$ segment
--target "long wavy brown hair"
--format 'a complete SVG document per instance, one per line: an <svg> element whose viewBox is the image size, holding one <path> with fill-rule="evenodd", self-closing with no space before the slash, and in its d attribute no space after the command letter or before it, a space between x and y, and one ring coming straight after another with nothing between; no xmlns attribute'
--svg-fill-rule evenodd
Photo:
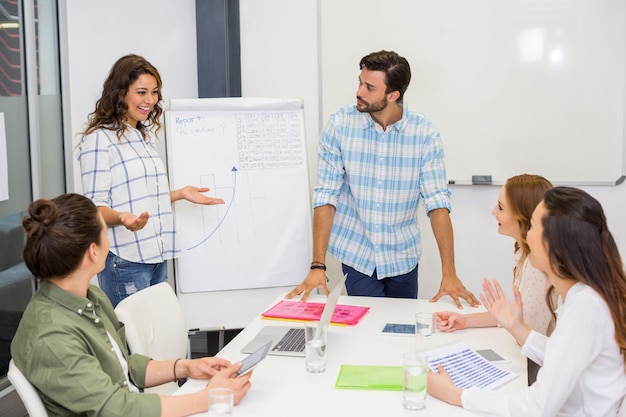
<svg viewBox="0 0 626 417"><path fill-rule="evenodd" d="M162 128L160 117L163 112L161 105L162 95L161 96L162 82L158 70L144 58L138 55L131 54L122 57L112 67L107 78L104 83L101 97L97 100L95 110L88 117L88 126L82 134L86 135L100 128L107 128L115 131L119 140L126 129L126 116L128 109L125 99L129 86L133 83L143 74L151 75L156 79L158 91L158 102L154 105L145 122L138 122L136 128L145 136L144 130L156 127L155 134Z"/></svg>

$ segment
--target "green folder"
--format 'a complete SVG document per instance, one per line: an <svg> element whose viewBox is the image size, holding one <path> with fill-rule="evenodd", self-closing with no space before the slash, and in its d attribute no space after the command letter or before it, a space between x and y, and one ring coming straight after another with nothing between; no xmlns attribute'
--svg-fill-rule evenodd
<svg viewBox="0 0 626 417"><path fill-rule="evenodd" d="M337 378L335 387L339 389L387 390L396 391L402 391L403 385L403 370L402 366L370 366L348 365L342 365Z"/></svg>

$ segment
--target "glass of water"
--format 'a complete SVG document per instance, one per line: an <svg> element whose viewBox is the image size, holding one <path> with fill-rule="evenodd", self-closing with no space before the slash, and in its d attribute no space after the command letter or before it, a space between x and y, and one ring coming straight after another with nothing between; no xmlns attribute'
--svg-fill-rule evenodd
<svg viewBox="0 0 626 417"><path fill-rule="evenodd" d="M315 320L310 322L305 322L305 355L306 371L313 373L320 373L326 371L326 352L328 324L321 324Z"/></svg>
<svg viewBox="0 0 626 417"><path fill-rule="evenodd" d="M228 388L213 388L208 391L208 417L215 417L228 416L232 415L234 400L234 394L232 389Z"/></svg>
<svg viewBox="0 0 626 417"><path fill-rule="evenodd" d="M429 368L425 361L423 361L419 354L414 351L403 354L403 404L405 409L410 410L421 410L425 408L427 391L427 375Z"/></svg>
<svg viewBox="0 0 626 417"><path fill-rule="evenodd" d="M415 314L415 319L416 327L415 336L416 350L419 351L433 347L436 330L436 322L437 316L433 313L419 312Z"/></svg>

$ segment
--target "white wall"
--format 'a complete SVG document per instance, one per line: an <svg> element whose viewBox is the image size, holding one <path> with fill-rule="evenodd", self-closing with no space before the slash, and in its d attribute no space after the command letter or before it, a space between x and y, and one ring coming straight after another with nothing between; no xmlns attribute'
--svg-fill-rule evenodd
<svg viewBox="0 0 626 417"><path fill-rule="evenodd" d="M93 0L66 0L68 41L69 103L72 131L79 132L100 93L102 83L113 62L122 55L131 52L142 54L159 68L163 78L165 98L197 98L197 86L195 26L195 0L154 0L148 3L140 0L111 0L104 2ZM317 134L324 121L320 114L327 114L333 109L321 109L324 81L346 76L355 82L351 86L355 91L358 74L357 61L342 74L321 73L318 12L319 0L240 0L241 17L242 85L244 96L300 97L304 98L311 187L315 180ZM495 222L490 213L497 199L499 188L488 186L454 186L452 219L455 231L457 270L467 287L478 294L483 277L498 278L505 282L511 282L513 240L497 235ZM611 227L622 252L626 252L626 185L616 186L582 187L603 203ZM438 288L440 277L439 257L428 221L422 213L421 217L424 240L424 256L420 265L420 297L433 296ZM343 36L359 36L358 33L324 33L324 37L338 39L332 46L341 50ZM364 23L363 30L372 30L389 35L392 29ZM334 263L330 274L338 277L338 266ZM346 94L346 102L353 100L353 94ZM365 7L362 0L358 7Z"/></svg>

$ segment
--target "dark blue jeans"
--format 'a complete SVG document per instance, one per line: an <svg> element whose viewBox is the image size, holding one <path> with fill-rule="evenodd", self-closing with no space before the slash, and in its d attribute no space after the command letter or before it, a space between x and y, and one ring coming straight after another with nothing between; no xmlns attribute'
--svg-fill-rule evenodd
<svg viewBox="0 0 626 417"><path fill-rule="evenodd" d="M348 295L355 296L389 297L396 298L411 298L416 299L418 290L418 265L411 271L405 274L397 276L385 278L380 280L378 279L376 269L370 277L342 263L343 274L347 274L346 283L346 288Z"/></svg>
<svg viewBox="0 0 626 417"><path fill-rule="evenodd" d="M167 280L167 262L163 262L155 264L145 264L128 261L110 252L109 251L104 270L98 274L99 287L103 290L110 300L114 307L122 300L128 296L140 290Z"/></svg>

